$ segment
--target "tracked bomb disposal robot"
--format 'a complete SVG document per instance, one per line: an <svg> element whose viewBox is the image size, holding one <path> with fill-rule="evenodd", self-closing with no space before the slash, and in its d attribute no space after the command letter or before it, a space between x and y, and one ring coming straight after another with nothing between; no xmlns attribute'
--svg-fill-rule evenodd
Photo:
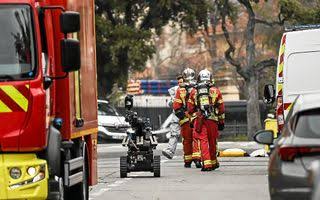
<svg viewBox="0 0 320 200"><path fill-rule="evenodd" d="M152 128L151 127L149 118L139 117L137 113L131 110L133 106L133 95L128 95L125 99L126 121L130 123L131 127L127 132L127 136L123 140L122 145L128 148L127 156L120 156L120 177L123 178L127 177L127 173L133 172L144 171L149 171L154 173L154 177L160 177L160 155L154 155L153 150L155 150L158 144L157 139L151 132Z"/></svg>

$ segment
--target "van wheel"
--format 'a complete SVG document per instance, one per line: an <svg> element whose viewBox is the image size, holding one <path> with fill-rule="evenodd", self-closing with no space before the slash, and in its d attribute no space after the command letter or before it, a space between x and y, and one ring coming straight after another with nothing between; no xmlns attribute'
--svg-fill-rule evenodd
<svg viewBox="0 0 320 200"><path fill-rule="evenodd" d="M160 165L161 163L161 157L158 155L154 156L153 166L154 176L155 177L160 177L161 173Z"/></svg>

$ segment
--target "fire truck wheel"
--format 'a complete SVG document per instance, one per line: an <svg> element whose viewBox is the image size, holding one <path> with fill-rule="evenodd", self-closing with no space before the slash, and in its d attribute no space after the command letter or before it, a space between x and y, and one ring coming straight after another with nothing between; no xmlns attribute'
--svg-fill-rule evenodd
<svg viewBox="0 0 320 200"><path fill-rule="evenodd" d="M60 193L58 200L64 200L64 190L63 179L61 178L58 179L59 187L59 195Z"/></svg>
<svg viewBox="0 0 320 200"><path fill-rule="evenodd" d="M61 167L60 169L61 163L61 150L60 152L61 146L61 135L59 131L60 130L58 130L52 126L50 126L48 142L48 144L47 148L45 152L45 157L48 162L50 175L54 175L59 177L63 176L61 174Z"/></svg>
<svg viewBox="0 0 320 200"><path fill-rule="evenodd" d="M56 177L53 179L49 179L49 191L48 195L47 200L64 200L64 188L63 179L60 177Z"/></svg>
<svg viewBox="0 0 320 200"><path fill-rule="evenodd" d="M121 156L120 159L120 177L122 178L126 178L127 176L127 156Z"/></svg>
<svg viewBox="0 0 320 200"><path fill-rule="evenodd" d="M66 191L65 192L65 199L69 200L73 199L82 200L88 200L89 198L89 194L88 175L88 162L86 149L86 145L84 142L81 149L84 160L83 169L83 180L82 182L78 184L73 186Z"/></svg>
<svg viewBox="0 0 320 200"><path fill-rule="evenodd" d="M154 176L155 177L160 177L161 171L160 169L161 159L159 155L158 155L154 156L153 166Z"/></svg>

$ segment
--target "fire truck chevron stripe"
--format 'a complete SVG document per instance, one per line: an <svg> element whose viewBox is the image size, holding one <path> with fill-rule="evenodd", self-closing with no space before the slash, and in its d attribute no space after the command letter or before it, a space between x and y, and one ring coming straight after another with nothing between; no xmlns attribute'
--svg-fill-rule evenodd
<svg viewBox="0 0 320 200"><path fill-rule="evenodd" d="M13 112L24 112L20 106L10 97L1 89L0 90L0 98L3 103Z"/></svg>
<svg viewBox="0 0 320 200"><path fill-rule="evenodd" d="M0 113L4 113L11 112L13 111L5 104L4 103L4 102L0 100Z"/></svg>
<svg viewBox="0 0 320 200"><path fill-rule="evenodd" d="M285 103L284 106L285 111L286 110L290 110L292 106L292 103Z"/></svg>
<svg viewBox="0 0 320 200"><path fill-rule="evenodd" d="M15 87L11 85L3 85L5 86L0 86L0 89L14 101L24 112L27 112L28 106L28 99L18 90Z"/></svg>
<svg viewBox="0 0 320 200"><path fill-rule="evenodd" d="M24 85L18 85L20 86L15 86L15 87L22 95L28 99L29 95L29 89Z"/></svg>

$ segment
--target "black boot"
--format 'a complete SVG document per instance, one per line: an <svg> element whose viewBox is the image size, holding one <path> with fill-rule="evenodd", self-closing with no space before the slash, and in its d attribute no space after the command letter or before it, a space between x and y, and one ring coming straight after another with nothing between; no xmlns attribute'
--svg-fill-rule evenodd
<svg viewBox="0 0 320 200"><path fill-rule="evenodd" d="M191 162L189 163L185 163L184 166L186 168L191 168Z"/></svg>
<svg viewBox="0 0 320 200"><path fill-rule="evenodd" d="M219 165L218 161L213 167L213 170L218 169L220 165Z"/></svg>
<svg viewBox="0 0 320 200"><path fill-rule="evenodd" d="M202 168L202 166L201 161L197 160L194 160L194 161L196 168Z"/></svg>
<svg viewBox="0 0 320 200"><path fill-rule="evenodd" d="M212 168L204 168L204 167L200 170L203 171L212 171Z"/></svg>

